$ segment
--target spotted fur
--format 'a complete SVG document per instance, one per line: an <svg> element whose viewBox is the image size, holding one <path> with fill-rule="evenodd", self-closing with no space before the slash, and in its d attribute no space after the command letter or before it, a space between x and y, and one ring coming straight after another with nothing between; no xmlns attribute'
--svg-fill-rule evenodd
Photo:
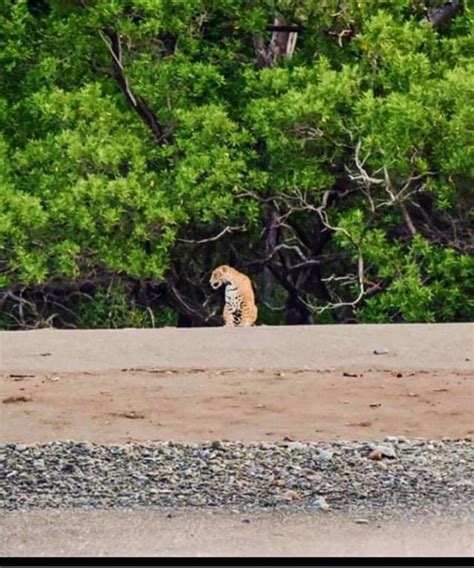
<svg viewBox="0 0 474 568"><path fill-rule="evenodd" d="M222 265L215 269L212 273L210 280L210 284L214 290L225 284L225 305L223 315L224 321L226 326L250 326L255 325L258 313L251 281L246 275L227 265Z"/></svg>

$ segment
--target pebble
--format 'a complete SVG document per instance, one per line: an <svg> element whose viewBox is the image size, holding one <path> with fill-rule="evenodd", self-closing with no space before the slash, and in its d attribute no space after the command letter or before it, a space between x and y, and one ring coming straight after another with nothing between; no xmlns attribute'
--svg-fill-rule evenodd
<svg viewBox="0 0 474 568"><path fill-rule="evenodd" d="M332 459L332 458L334 454L333 452L325 450L319 450L319 452L317 458L318 461L324 461Z"/></svg>
<svg viewBox="0 0 474 568"><path fill-rule="evenodd" d="M378 460L384 457L393 459L397 459L397 455L393 447L388 445L383 445L369 444L369 448L372 450L368 457L369 459Z"/></svg>
<svg viewBox="0 0 474 568"><path fill-rule="evenodd" d="M305 444L298 442L289 442L287 446L289 450L301 450L305 448Z"/></svg>
<svg viewBox="0 0 474 568"><path fill-rule="evenodd" d="M390 352L384 347L378 347L373 350L373 353L376 355L382 355L387 354Z"/></svg>
<svg viewBox="0 0 474 568"><path fill-rule="evenodd" d="M312 501L311 505L316 508L325 511L329 511L330 507L326 500L324 496L319 496L313 501Z"/></svg>
<svg viewBox="0 0 474 568"><path fill-rule="evenodd" d="M0 508L8 510L14 509L72 507L99 508L153 506L174 507L220 507L235 510L289 508L353 513L355 518L392 517L397 509L410 514L427 510L441 514L446 511L469 510L474 496L473 475L474 453L471 441L445 439L442 445L421 439L404 439L402 446L388 438L378 443L344 441L304 443L296 442L266 443L214 442L191 444L171 442L112 444L98 444L72 441L30 445L22 444L0 445ZM366 459L374 450L381 457L372 464Z"/></svg>

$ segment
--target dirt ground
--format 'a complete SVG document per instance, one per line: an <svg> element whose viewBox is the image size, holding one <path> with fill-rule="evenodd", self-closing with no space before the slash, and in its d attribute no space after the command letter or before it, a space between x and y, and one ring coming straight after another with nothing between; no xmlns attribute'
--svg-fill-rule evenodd
<svg viewBox="0 0 474 568"><path fill-rule="evenodd" d="M473 436L474 432L474 324L447 324L443 325L316 326L291 328L122 330L118 331L42 331L0 333L0 442L27 443L66 440L109 442L164 440L195 442L219 439L232 441L285 440L379 440L386 435L432 438ZM300 514L288 517L250 515L246 520L229 512L214 516L205 511L174 511L170 518L159 511L61 511L2 512L0 518L4 537L0 544L0 555L255 556L458 556L473 556L472 522L443 519L400 524L358 525L351 519L316 518Z"/></svg>

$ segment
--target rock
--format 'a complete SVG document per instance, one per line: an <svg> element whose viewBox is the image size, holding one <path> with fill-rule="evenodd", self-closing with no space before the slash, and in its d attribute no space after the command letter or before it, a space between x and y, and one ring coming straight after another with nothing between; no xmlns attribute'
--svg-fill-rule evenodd
<svg viewBox="0 0 474 568"><path fill-rule="evenodd" d="M368 456L368 459L375 460L382 460L383 458L382 454L379 449L375 449L371 451Z"/></svg>
<svg viewBox="0 0 474 568"><path fill-rule="evenodd" d="M212 442L188 444L175 442L111 444L100 444L69 441L27 445L25 450L15 444L0 444L0 508L6 510L56 507L79 507L103 509L122 506L131 507L153 506L166 507L221 507L242 512L276 507L285 510L332 510L349 513L351 519L393 518L400 512L407 515L417 512L443 513L448 505L456 513L468 512L471 504L466 497L472 490L473 445L461 439L454 440L446 439L443 443L412 439L406 444L391 442L396 437L388 437L381 443L339 441L325 444L315 443L254 442L248 443L221 441L225 451L211 448ZM400 447L403 451L403 458L396 461L387 458L399 452ZM373 454L374 462L367 459L368 453Z"/></svg>
<svg viewBox="0 0 474 568"><path fill-rule="evenodd" d="M319 496L311 502L311 505L317 509L324 511L328 511L330 509L330 505L326 501L325 497L321 496Z"/></svg>
<svg viewBox="0 0 474 568"><path fill-rule="evenodd" d="M376 355L382 355L387 354L390 352L384 347L378 347L373 350L373 353Z"/></svg>
<svg viewBox="0 0 474 568"><path fill-rule="evenodd" d="M369 446L372 450L368 456L369 459L376 460L380 460L384 457L392 459L396 459L397 455L393 447L386 445L379 445L375 446L371 443Z"/></svg>
<svg viewBox="0 0 474 568"><path fill-rule="evenodd" d="M362 518L353 519L356 524L369 524L369 520Z"/></svg>
<svg viewBox="0 0 474 568"><path fill-rule="evenodd" d="M223 444L218 440L216 440L211 443L211 448L215 450L218 450L223 449Z"/></svg>
<svg viewBox="0 0 474 568"><path fill-rule="evenodd" d="M290 489L290 490L285 491L281 496L281 500L282 499L285 501L295 501L300 499L300 495L295 491Z"/></svg>
<svg viewBox="0 0 474 568"><path fill-rule="evenodd" d="M289 443L288 444L288 449L293 450L301 450L305 448L305 446L303 443L299 442L291 442Z"/></svg>
<svg viewBox="0 0 474 568"><path fill-rule="evenodd" d="M384 440L385 442L394 443L398 443L399 439L397 436L385 436Z"/></svg>
<svg viewBox="0 0 474 568"><path fill-rule="evenodd" d="M324 461L332 459L334 453L330 451L320 449L317 457L317 461Z"/></svg>
<svg viewBox="0 0 474 568"><path fill-rule="evenodd" d="M454 482L453 486L454 485L456 487L472 487L474 484L474 482L470 479L461 479L461 480Z"/></svg>

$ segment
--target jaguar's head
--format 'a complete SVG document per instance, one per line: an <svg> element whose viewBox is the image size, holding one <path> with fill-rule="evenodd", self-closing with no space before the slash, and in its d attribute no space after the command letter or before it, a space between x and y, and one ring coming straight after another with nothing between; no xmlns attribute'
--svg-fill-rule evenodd
<svg viewBox="0 0 474 568"><path fill-rule="evenodd" d="M214 270L211 275L210 281L209 281L212 288L215 289L219 288L222 285L228 282L228 272L230 267L226 265L221 265Z"/></svg>

